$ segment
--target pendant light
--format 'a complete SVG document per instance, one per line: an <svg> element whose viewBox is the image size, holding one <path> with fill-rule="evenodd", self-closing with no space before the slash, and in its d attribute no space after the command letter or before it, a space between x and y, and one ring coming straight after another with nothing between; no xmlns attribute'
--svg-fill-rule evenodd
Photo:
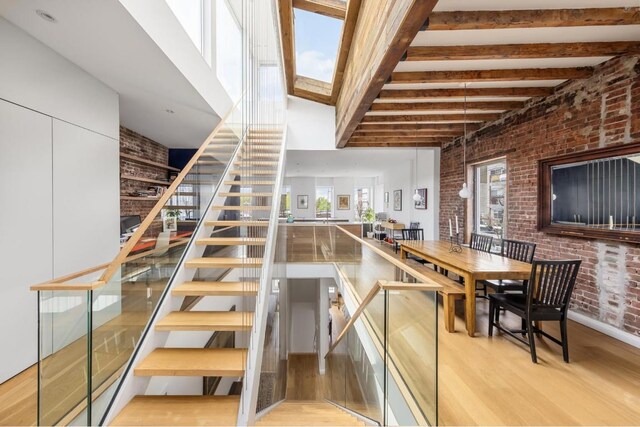
<svg viewBox="0 0 640 427"><path fill-rule="evenodd" d="M422 202L423 197L419 194L417 186L417 180L418 158L418 144L416 139L416 152L414 170L414 177L415 191L413 196L412 197L414 201L414 202L418 203ZM416 126L416 137L417 135L417 124Z"/></svg>
<svg viewBox="0 0 640 427"><path fill-rule="evenodd" d="M463 127L463 134L464 132L463 141L463 183L462 188L459 192L459 196L464 199L467 199L471 197L471 192L467 186L466 177L466 140L467 136L466 127L467 103L467 94L466 92L467 84L465 81L464 86L464 113L463 120L464 118Z"/></svg>

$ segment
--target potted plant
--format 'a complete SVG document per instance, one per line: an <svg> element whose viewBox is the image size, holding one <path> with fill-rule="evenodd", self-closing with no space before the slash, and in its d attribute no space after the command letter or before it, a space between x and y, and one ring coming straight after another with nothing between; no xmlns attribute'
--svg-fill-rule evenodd
<svg viewBox="0 0 640 427"><path fill-rule="evenodd" d="M372 238L374 237L374 233L371 224L374 222L375 218L375 212L373 208L369 207L362 213L361 218L363 224L367 224L366 230L366 234L368 238Z"/></svg>

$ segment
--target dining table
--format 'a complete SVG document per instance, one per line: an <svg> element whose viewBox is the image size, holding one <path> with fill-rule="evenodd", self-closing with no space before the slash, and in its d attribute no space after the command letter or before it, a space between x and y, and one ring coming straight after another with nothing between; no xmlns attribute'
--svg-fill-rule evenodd
<svg viewBox="0 0 640 427"><path fill-rule="evenodd" d="M531 264L515 260L496 254L477 250L462 246L453 250L450 242L435 240L406 240L400 242L400 254L402 259L406 259L408 254L412 255L458 275L464 279L465 293L465 306L466 328L469 336L474 337L476 328L476 281L483 280L524 280L529 279L531 272Z"/></svg>

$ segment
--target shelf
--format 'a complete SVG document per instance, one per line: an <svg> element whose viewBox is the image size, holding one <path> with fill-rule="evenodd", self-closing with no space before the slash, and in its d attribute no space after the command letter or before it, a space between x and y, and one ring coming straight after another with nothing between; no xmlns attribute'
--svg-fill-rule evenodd
<svg viewBox="0 0 640 427"><path fill-rule="evenodd" d="M120 157L129 160L137 162L143 164L176 172L180 172L181 170L177 168L171 167L167 165L142 158L129 154L124 153L120 153Z"/></svg>
<svg viewBox="0 0 640 427"><path fill-rule="evenodd" d="M160 197L152 197L136 196L132 196L122 195L120 196L121 200L125 200L152 201L158 201Z"/></svg>
<svg viewBox="0 0 640 427"><path fill-rule="evenodd" d="M162 181L148 178L132 176L130 175L121 175L121 179L125 179L143 182L169 186L171 183L167 181Z"/></svg>

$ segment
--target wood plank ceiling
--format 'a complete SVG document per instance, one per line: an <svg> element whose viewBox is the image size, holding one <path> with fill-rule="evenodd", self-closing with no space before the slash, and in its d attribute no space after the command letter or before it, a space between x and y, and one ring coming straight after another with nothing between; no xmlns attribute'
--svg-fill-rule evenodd
<svg viewBox="0 0 640 427"><path fill-rule="evenodd" d="M329 105L335 105L337 98L342 86L343 75L350 49L360 6L362 0L278 0L278 8L286 79L287 93L296 96ZM344 21L337 54L332 83L325 82L307 77L297 75L296 68L294 22L294 8L342 20ZM319 33L317 37L323 37Z"/></svg>
<svg viewBox="0 0 640 427"><path fill-rule="evenodd" d="M640 52L640 8L637 0L568 0L546 1L522 0L516 2L504 0L439 0L428 20L417 34L373 102L359 107L365 113L346 118L350 122L338 130L335 143L339 147L433 147L463 135L465 122L470 132L498 118L507 111L522 108L529 99L548 95L567 80L588 78L593 73L593 67L617 55ZM329 100L329 92L323 96Z"/></svg>

